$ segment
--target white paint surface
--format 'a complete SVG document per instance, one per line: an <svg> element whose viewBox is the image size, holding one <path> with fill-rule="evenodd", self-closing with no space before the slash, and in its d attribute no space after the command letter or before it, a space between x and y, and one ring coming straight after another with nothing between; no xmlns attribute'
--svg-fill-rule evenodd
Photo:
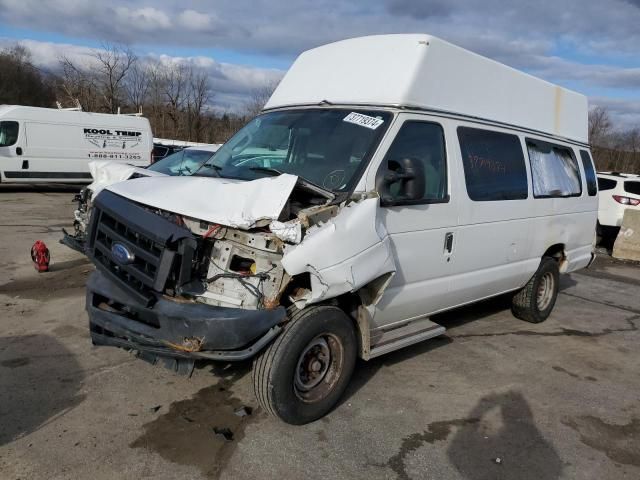
<svg viewBox="0 0 640 480"><path fill-rule="evenodd" d="M395 265L391 251L389 237L379 217L379 199L375 197L351 204L345 207L333 218L323 224L309 228L301 244L286 248L282 261L283 268L292 276L307 272L311 274L311 295L305 299L307 303L314 303L326 298L331 298L347 292L354 292L373 280L387 273L395 272Z"/></svg>
<svg viewBox="0 0 640 480"><path fill-rule="evenodd" d="M140 178L133 181L117 183L107 187L108 190L142 204L205 221L242 229L252 228L259 220L277 220L297 181L297 176L285 174L275 177L271 177L248 181L243 181L221 178L185 176L171 176Z"/></svg>
<svg viewBox="0 0 640 480"><path fill-rule="evenodd" d="M94 181L86 187L92 191L94 196L98 194L104 188L115 183L127 180L135 173L145 176L165 176L165 174L122 163L104 160L94 161L89 162L89 170Z"/></svg>
<svg viewBox="0 0 640 480"><path fill-rule="evenodd" d="M267 109L300 104L318 104L324 101L334 104L399 105L446 111L515 125L587 143L587 100L585 96L542 80L429 35L421 34L395 34L363 37L336 42L303 52L291 67L266 105Z"/></svg>

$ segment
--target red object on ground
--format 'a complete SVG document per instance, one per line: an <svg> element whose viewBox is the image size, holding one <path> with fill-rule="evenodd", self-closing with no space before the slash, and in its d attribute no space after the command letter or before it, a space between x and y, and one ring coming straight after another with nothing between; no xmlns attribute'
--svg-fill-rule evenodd
<svg viewBox="0 0 640 480"><path fill-rule="evenodd" d="M50 254L48 249L45 243L39 240L32 245L31 251L31 257L34 264L35 269L39 272L45 272L49 270Z"/></svg>

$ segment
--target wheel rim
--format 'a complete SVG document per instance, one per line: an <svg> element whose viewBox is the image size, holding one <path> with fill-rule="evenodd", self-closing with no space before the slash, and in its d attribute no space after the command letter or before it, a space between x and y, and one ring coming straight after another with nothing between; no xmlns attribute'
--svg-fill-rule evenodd
<svg viewBox="0 0 640 480"><path fill-rule="evenodd" d="M344 348L340 339L332 334L325 333L316 337L308 343L299 356L294 375L294 390L297 396L302 400L309 403L317 401L325 397L334 387L340 377L344 360Z"/></svg>
<svg viewBox="0 0 640 480"><path fill-rule="evenodd" d="M537 294L537 304L538 310L543 311L548 308L550 304L554 294L555 280L551 273L547 272L542 277L539 284Z"/></svg>

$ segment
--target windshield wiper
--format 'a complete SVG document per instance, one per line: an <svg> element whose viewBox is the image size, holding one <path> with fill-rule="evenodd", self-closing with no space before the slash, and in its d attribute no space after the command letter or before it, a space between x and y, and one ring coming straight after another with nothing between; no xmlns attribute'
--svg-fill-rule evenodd
<svg viewBox="0 0 640 480"><path fill-rule="evenodd" d="M281 174L285 173L277 169L270 167L254 166L256 167L249 167L249 170L253 171L264 172L270 174L273 176L283 175Z"/></svg>
<svg viewBox="0 0 640 480"><path fill-rule="evenodd" d="M203 163L198 169L193 175L193 176L197 176L196 174L206 167L206 168L211 169L213 170L217 177L221 177L220 173L219 173L222 169L223 168L219 166L212 163Z"/></svg>
<svg viewBox="0 0 640 480"><path fill-rule="evenodd" d="M331 191L312 182L303 178L298 175L298 185L304 188L322 196L330 200L335 199L335 194ZM250 167L249 170L263 172L271 174L273 176L277 176L286 173L271 167L265 167L257 166L255 167Z"/></svg>
<svg viewBox="0 0 640 480"><path fill-rule="evenodd" d="M320 195L332 201L335 197L335 194L331 191L312 182L298 175L297 184L301 187L305 189ZM274 168L268 167L261 167L250 167L249 170L255 171L259 171L269 173L274 176L283 174L283 172Z"/></svg>

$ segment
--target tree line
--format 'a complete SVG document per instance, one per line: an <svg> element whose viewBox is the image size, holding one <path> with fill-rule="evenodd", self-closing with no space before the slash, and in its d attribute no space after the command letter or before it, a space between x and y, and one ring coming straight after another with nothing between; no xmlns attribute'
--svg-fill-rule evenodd
<svg viewBox="0 0 640 480"><path fill-rule="evenodd" d="M640 127L621 129L615 127L608 110L604 107L595 107L589 111L589 136L593 157L598 171L608 171L640 174Z"/></svg>
<svg viewBox="0 0 640 480"><path fill-rule="evenodd" d="M166 62L139 57L130 49L123 46L108 44L90 54L85 62L80 63L67 56L60 56L58 68L47 70L40 69L33 64L31 52L20 44L0 50L0 104L13 104L48 107L81 107L83 111L109 113L132 113L141 112L150 121L155 137L210 143L220 143L225 141L249 119L259 113L276 85L267 84L256 88L238 111L225 113L216 112L210 107L215 95L207 72L188 63Z"/></svg>
<svg viewBox="0 0 640 480"><path fill-rule="evenodd" d="M52 71L41 70L33 64L30 50L18 44L0 51L0 104L16 104L49 107L56 107L57 103L66 107L80 106L84 111L112 113L123 112L141 112L150 120L155 137L210 143L223 143L249 119L259 113L275 87L270 83L254 89L241 112L217 113L209 107L215 95L206 72L188 63L162 62L139 57L130 49L121 45L108 44L94 51L82 65L63 55L59 60L59 67ZM589 113L589 138L597 170L640 173L640 127L621 129L616 127L607 108L595 107Z"/></svg>

